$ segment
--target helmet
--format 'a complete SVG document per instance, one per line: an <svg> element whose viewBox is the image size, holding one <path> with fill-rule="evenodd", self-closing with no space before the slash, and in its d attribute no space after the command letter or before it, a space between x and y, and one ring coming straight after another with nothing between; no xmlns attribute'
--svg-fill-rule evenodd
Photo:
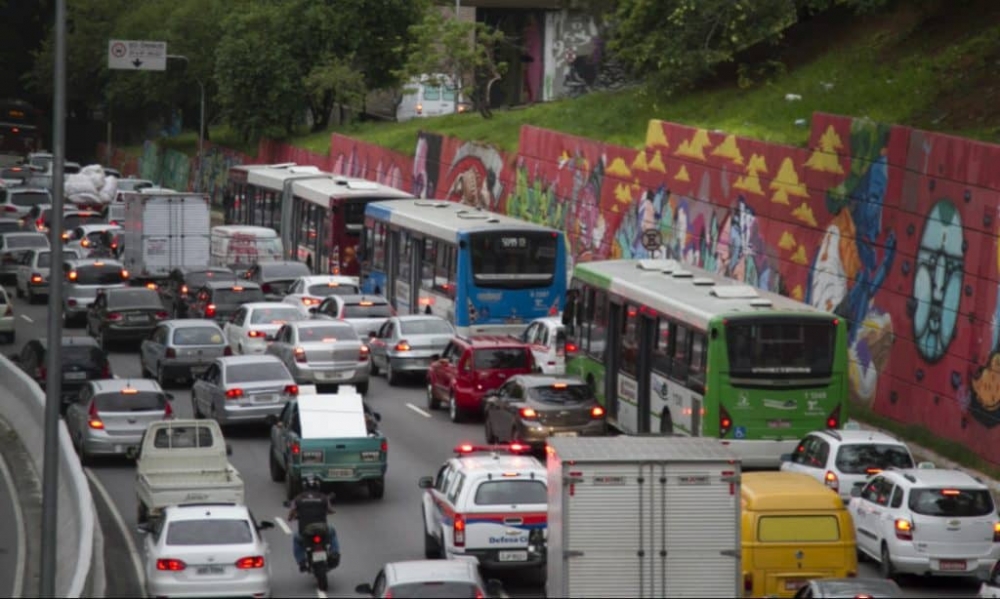
<svg viewBox="0 0 1000 599"><path fill-rule="evenodd" d="M311 490L313 491L320 490L321 485L319 479L314 475L307 475L303 480L302 485L304 490Z"/></svg>

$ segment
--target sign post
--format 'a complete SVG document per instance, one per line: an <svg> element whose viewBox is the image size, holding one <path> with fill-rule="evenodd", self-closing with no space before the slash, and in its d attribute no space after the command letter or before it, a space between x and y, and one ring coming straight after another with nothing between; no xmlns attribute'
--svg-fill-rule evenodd
<svg viewBox="0 0 1000 599"><path fill-rule="evenodd" d="M134 40L113 40L109 40L108 63L108 69L129 70L166 71L167 43L158 41Z"/></svg>

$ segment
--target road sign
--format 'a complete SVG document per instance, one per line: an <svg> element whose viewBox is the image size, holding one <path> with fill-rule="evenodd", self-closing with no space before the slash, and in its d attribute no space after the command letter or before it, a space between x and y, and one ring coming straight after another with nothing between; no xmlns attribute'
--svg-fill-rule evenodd
<svg viewBox="0 0 1000 599"><path fill-rule="evenodd" d="M167 42L138 40L109 40L108 69L166 71L167 47Z"/></svg>
<svg viewBox="0 0 1000 599"><path fill-rule="evenodd" d="M658 249L662 246L662 235L659 229L647 229L642 232L642 243L644 248L648 251L654 251Z"/></svg>

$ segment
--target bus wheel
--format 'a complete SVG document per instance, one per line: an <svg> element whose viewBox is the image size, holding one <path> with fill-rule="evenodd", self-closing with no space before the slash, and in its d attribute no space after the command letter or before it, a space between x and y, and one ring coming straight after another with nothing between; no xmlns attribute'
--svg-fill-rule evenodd
<svg viewBox="0 0 1000 599"><path fill-rule="evenodd" d="M674 431L674 428L670 411L665 407L660 416L660 433L663 434L672 435Z"/></svg>

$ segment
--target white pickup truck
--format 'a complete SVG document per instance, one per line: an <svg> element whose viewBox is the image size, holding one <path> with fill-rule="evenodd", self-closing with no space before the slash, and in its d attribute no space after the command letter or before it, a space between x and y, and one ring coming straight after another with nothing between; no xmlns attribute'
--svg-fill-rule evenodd
<svg viewBox="0 0 1000 599"><path fill-rule="evenodd" d="M244 504L244 480L227 458L231 451L217 422L210 420L179 419L156 422L148 426L138 450L134 455L136 462L137 521L141 524L154 517L166 506L191 503L219 502Z"/></svg>

